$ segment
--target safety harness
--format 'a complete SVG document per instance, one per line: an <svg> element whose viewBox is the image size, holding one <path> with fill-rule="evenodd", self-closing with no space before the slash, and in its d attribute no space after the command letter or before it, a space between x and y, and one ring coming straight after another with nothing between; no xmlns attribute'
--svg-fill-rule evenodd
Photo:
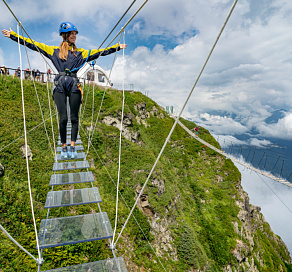
<svg viewBox="0 0 292 272"><path fill-rule="evenodd" d="M73 81L74 81L71 88L70 93L71 93L76 85L79 90L80 90L81 94L81 105L83 102L83 91L81 87L81 85L78 81L77 76L77 71L84 66L86 62L87 62L91 52L91 48L85 61L80 67L72 69L72 70L67 69L66 68L64 72L60 72L59 74L60 76L57 81L54 81L55 87L59 85L65 94L65 91L62 82L61 83L62 79L66 76L68 76L72 77ZM52 94L53 95L54 93L54 89L53 87Z"/></svg>
<svg viewBox="0 0 292 272"><path fill-rule="evenodd" d="M65 72L60 72L59 74L60 76L57 81L54 81L54 83L55 87L60 86L60 87L65 94L64 86L63 88L62 80L65 76L69 76L73 79L73 83L69 93L71 94L71 93L76 86L80 91L81 93L81 104L83 101L83 91L81 87L81 85L78 81L77 74L72 72L68 69L66 69ZM54 93L54 88L53 91L52 96Z"/></svg>

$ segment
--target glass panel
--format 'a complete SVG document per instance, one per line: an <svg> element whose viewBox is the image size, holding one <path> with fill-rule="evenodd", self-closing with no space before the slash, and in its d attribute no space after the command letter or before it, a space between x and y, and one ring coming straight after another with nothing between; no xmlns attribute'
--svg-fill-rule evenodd
<svg viewBox="0 0 292 272"><path fill-rule="evenodd" d="M71 131L69 134L67 131L67 138L66 136L67 140L71 140ZM80 139L80 135L78 133L77 138L78 139ZM59 135L58 140L61 140L61 138Z"/></svg>
<svg viewBox="0 0 292 272"><path fill-rule="evenodd" d="M53 271L62 272L75 272L73 271L80 272L96 271L105 272L127 272L126 264L125 263L123 257L119 257L117 258L109 259L95 262L77 265L66 267L56 269L48 270L45 271L49 272Z"/></svg>
<svg viewBox="0 0 292 272"><path fill-rule="evenodd" d="M77 158L74 159L84 159L86 157L84 152L79 152L81 153L77 153ZM67 159L61 158L61 154L58 154L56 155L57 161L62 160L73 160L70 158L65 158Z"/></svg>
<svg viewBox="0 0 292 272"><path fill-rule="evenodd" d="M94 178L92 172L79 172L81 173L56 174L52 175L50 181L50 186L59 185L71 184L76 183L80 183L93 182L94 180Z"/></svg>
<svg viewBox="0 0 292 272"><path fill-rule="evenodd" d="M89 188L77 189L58 191L52 191L48 192L47 199L46 198L45 208L49 208L67 206L80 205L85 204L96 203L101 202L101 198L98 190L95 186L94 188Z"/></svg>
<svg viewBox="0 0 292 272"><path fill-rule="evenodd" d="M80 169L89 168L89 164L88 161L72 161L70 162L54 163L53 167L53 171L67 170L71 170Z"/></svg>
<svg viewBox="0 0 292 272"><path fill-rule="evenodd" d="M111 238L113 237L113 231L106 212L101 212L103 213L98 213L82 215L59 218L45 219L41 221L40 229L38 239L39 237L39 242L40 248L44 248L55 247L64 245L80 243L84 242L97 240Z"/></svg>
<svg viewBox="0 0 292 272"><path fill-rule="evenodd" d="M78 140L74 143L77 144L82 144L82 141L80 140ZM71 143L71 138L69 141L67 138L67 145L70 145ZM61 141L59 139L57 145L62 145Z"/></svg>
<svg viewBox="0 0 292 272"><path fill-rule="evenodd" d="M84 151L84 147L81 145L76 145L75 148L76 151ZM61 152L62 147L60 146L58 146L56 150L56 152Z"/></svg>

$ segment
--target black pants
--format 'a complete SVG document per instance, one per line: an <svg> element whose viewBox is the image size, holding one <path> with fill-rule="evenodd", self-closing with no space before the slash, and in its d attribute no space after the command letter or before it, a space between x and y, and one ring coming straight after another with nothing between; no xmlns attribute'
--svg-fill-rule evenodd
<svg viewBox="0 0 292 272"><path fill-rule="evenodd" d="M65 93L63 92L59 92L55 91L54 94L54 100L56 104L59 114L60 119L59 128L60 135L62 144L66 143L66 128L68 120L67 111L67 97ZM78 115L81 102L81 95L80 91L77 92L72 92L68 94L69 99L70 113L70 117L72 125L71 134L71 141L77 142L76 141L78 133Z"/></svg>

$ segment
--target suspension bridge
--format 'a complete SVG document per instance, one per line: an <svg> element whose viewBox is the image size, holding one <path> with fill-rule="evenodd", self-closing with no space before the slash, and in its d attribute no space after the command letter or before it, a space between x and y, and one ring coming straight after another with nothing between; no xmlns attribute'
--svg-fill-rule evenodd
<svg viewBox="0 0 292 272"><path fill-rule="evenodd" d="M0 225L1 230L18 246L37 262L39 272L43 263L43 249L100 240L108 240L113 258L68 267L46 270L47 271L117 271L121 272L128 271L123 257L118 257L115 252L117 243L123 232L146 186L163 152L165 147L171 136L173 131L177 124L181 126L194 138L215 151L241 164L250 169L275 180L287 186L292 187L290 183L242 162L209 144L194 134L179 121L181 115L217 43L223 30L227 23L238 1L235 1L221 30L205 62L185 103L175 121L153 166L132 208L128 207L130 211L129 215L125 221L121 230L116 238L115 237L117 226L117 210L120 192L119 189L119 177L116 185L117 191L115 224L113 228L106 212L102 211L100 204L102 201L98 188L94 186L94 178L93 173L89 171L90 166L87 157L89 148L93 134L88 136L88 147L86 153L79 135L76 143L77 159L63 160L60 155L61 149L61 141L59 139L55 148L55 139L53 139L54 151L52 145L51 147L54 158L54 163L52 169L54 173L51 177L49 183L52 189L48 192L44 206L47 210L47 215L45 219L42 219L38 231L36 226L30 182L29 173L28 175L28 183L37 245L38 255L37 259L25 249ZM52 209L80 205L89 205L94 204L98 205L99 212L66 217L54 218L50 218L50 212ZM113 40L123 33L127 26L148 1L146 0L122 28L118 33ZM74 189L74 185L77 184L90 184L91 188ZM65 185L73 186L73 189L67 190L55 190ZM21 24L9 7L5 0L3 0L21 27L26 32ZM72 127L69 121L67 128L67 136L71 135L71 129ZM91 125L94 131L98 118L93 124L93 113ZM26 155L27 151L26 127L24 128L25 132L25 137ZM156 256L163 270L166 270L157 255ZM120 145L121 143L121 137L123 120L122 119L120 131ZM121 20L132 6L135 0L121 18ZM119 170L120 168L120 157L121 147L119 150ZM29 172L28 161L26 156L28 174ZM44 126L46 121L42 115ZM66 144L70 145L69 137ZM137 220L135 219L142 232L143 232ZM119 21L112 31L119 25ZM25 121L25 114L23 106L24 119ZM50 112L51 120L53 115Z"/></svg>
<svg viewBox="0 0 292 272"><path fill-rule="evenodd" d="M287 181L286 179L281 178L277 177L272 174L257 168L256 168L249 164L240 160L237 158L231 155L226 153L226 152L215 147L210 144L199 137L189 129L181 122L178 119L178 124L190 135L198 141L202 143L204 145L210 148L220 154L238 163L247 168L264 176L274 180L287 186L292 188L292 183ZM169 115L173 118L176 119L176 117L172 115Z"/></svg>

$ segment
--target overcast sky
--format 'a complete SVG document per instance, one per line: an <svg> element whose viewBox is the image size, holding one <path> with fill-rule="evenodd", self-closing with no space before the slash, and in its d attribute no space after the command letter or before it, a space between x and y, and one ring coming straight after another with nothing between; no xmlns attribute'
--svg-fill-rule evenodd
<svg viewBox="0 0 292 272"><path fill-rule="evenodd" d="M261 136L290 139L292 135L291 83L292 5L292 0L240 0L237 5L213 54L187 106L184 115L209 129L214 133L231 135L249 133L253 128L257 128ZM179 0L179 6L177 0L149 0L142 10L126 28L126 42L129 46L125 52L125 63L124 76L126 84L134 84L134 89L146 93L162 106L173 105L176 113L180 110L197 77L200 70L234 2L229 0ZM56 1L11 0L7 2L32 38L50 45L59 45L61 40L58 34L59 25L63 21L72 21L79 29L76 46L86 48L97 48L133 0L122 1L114 0ZM0 64L15 67L19 65L18 45L2 37L0 41ZM7 28L11 26L16 31L16 22L4 4L0 1L0 28ZM122 83L122 53L120 52L116 61L111 81L117 84ZM264 121L276 109L287 109L287 115L277 123L268 125ZM30 53L30 60L34 68L44 69L44 63L37 53ZM133 7L114 33L114 36L118 31L142 4L143 0L137 0ZM98 59L97 64L109 71L113 59L113 55ZM237 117L232 119L230 115L222 116L222 110ZM213 111L221 111L221 117Z"/></svg>

